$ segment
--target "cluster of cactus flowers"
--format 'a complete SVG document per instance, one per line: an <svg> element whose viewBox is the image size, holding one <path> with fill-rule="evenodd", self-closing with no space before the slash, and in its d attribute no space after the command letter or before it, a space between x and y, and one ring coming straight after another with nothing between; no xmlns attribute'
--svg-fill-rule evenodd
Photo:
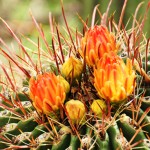
<svg viewBox="0 0 150 150"><path fill-rule="evenodd" d="M18 43L24 55L19 56L11 52L2 39L1 42L6 49L1 48L1 54L5 56L9 60L9 64L6 69L5 65L1 63L1 67L5 75L1 76L0 111L0 149L8 150L10 149L63 150L124 150L139 149L146 150L150 149L150 78L149 74L150 68L150 61L149 42L143 34L142 29L146 17L142 20L141 25L134 17L132 30L119 29L122 22L122 15L118 26L112 18L108 22L108 27L106 22L109 8L104 15L100 25L93 24L93 19L91 27L87 27L87 25L84 21L84 31L83 35L77 31L75 32L68 27L65 16L63 6L62 11L65 22L69 39L65 38L60 32L57 25L55 35L51 17L52 46L49 46L43 31L32 15L32 18L41 36L47 50L43 51L38 39L38 44L28 39L38 50L35 62L31 58L27 49L5 21L1 19ZM9 55L6 51L7 49L11 55ZM137 12L141 4L138 5ZM96 6L93 15L95 15Z"/></svg>

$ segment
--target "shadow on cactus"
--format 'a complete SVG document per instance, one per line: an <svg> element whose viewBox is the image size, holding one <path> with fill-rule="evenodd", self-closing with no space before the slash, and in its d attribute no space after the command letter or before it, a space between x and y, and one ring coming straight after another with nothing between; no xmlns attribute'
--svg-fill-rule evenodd
<svg viewBox="0 0 150 150"><path fill-rule="evenodd" d="M7 23L1 19L16 41L21 52L21 55L11 52L11 48L9 48L1 38L2 47L0 53L8 60L8 64L0 63L3 73L0 78L0 132L0 149L8 150L11 149L27 149L46 150L44 149L59 150L124 150L139 149L146 150L150 149L150 61L150 52L149 39L147 40L142 31L148 10L149 4L145 13L145 17L140 21L137 20L137 13L142 3L139 4L133 17L133 24L131 29L127 31L125 26L122 24L123 16L127 1L125 1L121 14L119 22L117 24L112 16L108 19L108 12L111 4L111 0L106 11L103 15L98 15L101 20L101 24L96 24L95 17L97 12L100 13L97 5L93 12L92 22L90 27L82 19L83 27L83 34L79 31L70 28L66 20L64 9L62 4L62 13L65 22L66 28L64 32L60 32L60 27L53 22L53 18L50 16L51 35L52 39L51 44L47 41L43 31L32 15L31 16L39 34L38 42L36 43L25 37L38 51L32 51L24 46L20 38L16 36Z"/></svg>

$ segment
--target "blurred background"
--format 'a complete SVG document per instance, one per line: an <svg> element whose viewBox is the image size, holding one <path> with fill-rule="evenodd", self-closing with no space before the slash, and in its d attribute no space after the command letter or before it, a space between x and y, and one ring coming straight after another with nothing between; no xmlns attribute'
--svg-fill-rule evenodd
<svg viewBox="0 0 150 150"><path fill-rule="evenodd" d="M35 29L34 25L31 19L30 12L31 11L33 15L40 24L41 22L44 32L45 32L47 37L49 37L50 30L49 27L49 21L48 17L50 11L54 17L56 22L60 25L64 25L63 17L62 16L61 5L60 0L0 0L0 17L4 19L10 26L14 32L20 35L24 34L25 35L31 38L36 37L37 39L37 33ZM93 9L95 5L100 4L99 7L101 13L102 13L107 10L106 9L108 5L109 1L110 0L63 0L63 1L66 17L70 27L77 28L80 30L82 29L82 24L78 16L78 15L82 17L84 21L87 17L91 18ZM125 25L129 19L128 29L129 27L130 29L133 18L134 13L137 6L142 0L133 0L128 0L127 6L123 22ZM113 0L113 2L110 10L110 14L114 14L114 15L116 22L118 22L124 0ZM0 36L4 41L8 41L8 42L12 41L12 38L10 34L2 22L1 20L0 22ZM149 0L143 0L144 3L140 9L138 13L138 17L137 19L141 20L143 17L147 7ZM148 38L150 37L150 12L149 10L147 20L145 24L144 31L147 35L147 39ZM90 24L90 18L89 20L89 26ZM99 20L99 18L96 19Z"/></svg>

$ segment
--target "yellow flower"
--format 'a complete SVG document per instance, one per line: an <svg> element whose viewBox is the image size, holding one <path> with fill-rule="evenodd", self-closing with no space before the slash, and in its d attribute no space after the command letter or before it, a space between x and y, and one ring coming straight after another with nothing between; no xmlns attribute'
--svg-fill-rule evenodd
<svg viewBox="0 0 150 150"><path fill-rule="evenodd" d="M82 38L81 43L81 52L82 57L85 57L86 61L87 64L91 66L92 66L96 65L98 60L105 54L103 53L107 53L111 51L117 52L119 47L119 45L117 44L114 36L113 33L109 32L107 28L107 27L101 25L99 26L98 27L97 25L92 28L91 28L86 32L84 37Z"/></svg>
<svg viewBox="0 0 150 150"><path fill-rule="evenodd" d="M62 75L65 75L63 76L70 79L74 79L80 77L81 74L83 70L83 66L82 62L78 59L73 57L71 57L67 60L66 61L62 66Z"/></svg>
<svg viewBox="0 0 150 150"><path fill-rule="evenodd" d="M30 97L33 102L33 104L37 110L38 111L41 113L49 114L52 112L59 110L64 102L66 95L64 87L61 83L59 79L54 73L45 73L37 76L36 79L33 77L32 76L29 82L30 93Z"/></svg>
<svg viewBox="0 0 150 150"><path fill-rule="evenodd" d="M73 123L77 124L82 122L84 120L85 114L85 108L84 104L80 101L79 100L75 100L71 99L73 100L68 101L65 106L66 108L67 113L69 117L69 118L72 122Z"/></svg>
<svg viewBox="0 0 150 150"><path fill-rule="evenodd" d="M103 100L97 99L98 100L94 100L91 106L91 108L92 112L100 118L102 117L102 114L107 112L107 106L105 102Z"/></svg>
<svg viewBox="0 0 150 150"><path fill-rule="evenodd" d="M136 75L135 77L135 72L132 68L132 61L129 59L127 59L126 65L121 58L114 53L112 52L105 54L104 55L99 61L97 65L97 67L94 71L94 85L100 97L101 97L107 100L110 100L110 102L119 102L125 99L133 92L135 85L135 81Z"/></svg>

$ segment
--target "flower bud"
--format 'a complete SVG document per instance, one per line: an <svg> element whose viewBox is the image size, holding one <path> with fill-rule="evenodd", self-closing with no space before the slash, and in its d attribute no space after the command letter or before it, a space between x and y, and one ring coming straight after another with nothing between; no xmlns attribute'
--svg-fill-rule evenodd
<svg viewBox="0 0 150 150"><path fill-rule="evenodd" d="M45 73L43 74L39 74L36 78L36 79L33 77L32 76L29 82L30 93L30 97L33 102L34 107L36 108L38 112L47 114L48 115L53 112L57 111L58 110L62 107L62 105L64 102L66 95L64 87L61 83L60 81L54 73Z"/></svg>
<svg viewBox="0 0 150 150"><path fill-rule="evenodd" d="M120 102L126 99L133 91L135 87L135 79L136 77L135 72L132 67L132 61L129 59L127 59L127 63L125 64L121 58L114 53L112 52L110 53L106 53L99 61L97 65L97 68L94 69L94 85L100 97L105 99L106 100L110 100L110 102Z"/></svg>
<svg viewBox="0 0 150 150"><path fill-rule="evenodd" d="M101 25L99 26L98 27L97 25L92 28L91 28L86 32L84 37L82 38L81 43L81 56L85 58L86 62L89 66L94 66L96 65L98 60L105 54L103 53L107 53L111 51L117 52L119 48L119 44L117 44L114 36L113 33L112 33L108 31L107 27Z"/></svg>
<svg viewBox="0 0 150 150"><path fill-rule="evenodd" d="M105 101L98 99L96 101L95 99L91 105L91 109L94 114L100 118L101 118L103 113L106 113L107 109L107 105L106 105Z"/></svg>
<svg viewBox="0 0 150 150"><path fill-rule="evenodd" d="M68 101L65 106L66 108L67 113L69 118L72 122L73 123L75 124L82 123L83 119L84 121L85 113L85 108L84 104L80 101L79 100L75 100L71 99L73 100Z"/></svg>
<svg viewBox="0 0 150 150"><path fill-rule="evenodd" d="M60 82L64 88L66 93L68 93L70 90L70 85L69 84L62 76L58 75L57 77L60 81Z"/></svg>
<svg viewBox="0 0 150 150"><path fill-rule="evenodd" d="M82 62L78 59L74 57L71 57L67 60L66 61L62 66L62 74L65 78L69 79L67 78L71 79L74 79L80 77L81 74L83 70L83 66Z"/></svg>

